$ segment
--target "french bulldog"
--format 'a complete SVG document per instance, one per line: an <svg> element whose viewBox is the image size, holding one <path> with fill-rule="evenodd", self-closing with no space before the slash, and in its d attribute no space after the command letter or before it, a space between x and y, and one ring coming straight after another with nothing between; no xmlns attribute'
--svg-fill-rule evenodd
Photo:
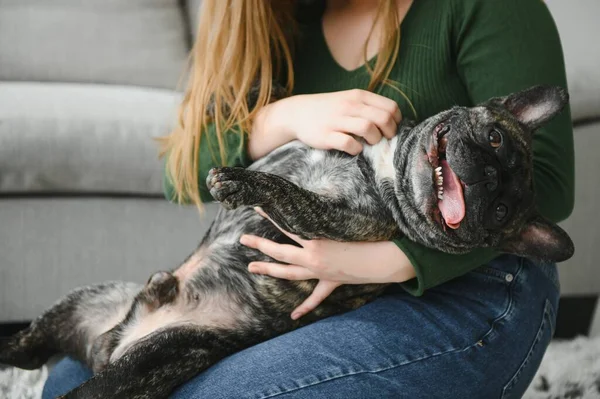
<svg viewBox="0 0 600 399"><path fill-rule="evenodd" d="M536 212L532 172L532 142L535 131L561 112L568 100L566 91L557 87L537 86L506 96L492 99L474 107L455 107L419 122L401 121L395 138L371 146L365 143L363 152L355 157L342 152L312 149L296 141L283 146L246 168L216 168L211 170L206 183L213 197L222 204L212 225L195 250L174 270L155 273L144 285L114 281L75 289L40 316L26 329L0 343L0 362L26 369L40 368L53 354L66 354L82 361L94 371L94 377L63 396L67 398L165 398L181 384L231 354L307 324L360 307L379 296L389 284L344 285L338 288L315 310L299 320L292 320L289 313L311 293L317 281L291 281L249 273L246 266L253 261L272 261L268 256L239 244L241 234L252 234L297 246L272 223L252 209L259 206L278 226L303 238L348 241L382 241L404 235L425 246L448 253L460 254L484 246L536 260L558 262L570 258L575 248L566 232Z"/></svg>

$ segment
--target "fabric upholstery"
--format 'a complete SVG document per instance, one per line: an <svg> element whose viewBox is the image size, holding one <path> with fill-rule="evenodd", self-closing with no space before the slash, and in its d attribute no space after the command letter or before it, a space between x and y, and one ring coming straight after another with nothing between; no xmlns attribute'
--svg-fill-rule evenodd
<svg viewBox="0 0 600 399"><path fill-rule="evenodd" d="M598 65L600 65L600 52L596 41L598 36L598 25L597 18L600 13L600 2L596 0L579 0L575 2L560 0L546 0L549 8L552 13L559 30L566 62L566 67L572 110L572 116L575 121L587 119L600 119L600 73L598 73ZM540 46L545 42L540 38Z"/></svg>
<svg viewBox="0 0 600 399"><path fill-rule="evenodd" d="M600 226L597 222L598 218L598 198L600 198L600 180L597 175L598 161L598 148L600 148L600 122L577 127L574 132L576 163L575 206L572 215L560 225L571 235L575 245L575 254L571 259L559 265L559 269L563 294L596 294L600 292L600 269L597 265L600 254Z"/></svg>
<svg viewBox="0 0 600 399"><path fill-rule="evenodd" d="M186 0L186 14L188 19L191 32L191 38L195 38L198 26L199 14L202 0Z"/></svg>
<svg viewBox="0 0 600 399"><path fill-rule="evenodd" d="M200 216L195 207L178 207L163 200L132 198L0 198L0 291L0 322L32 320L57 300L76 287L111 280L120 280L144 283L155 271L172 269L180 264L197 246L213 218L217 205L208 203L206 215Z"/></svg>
<svg viewBox="0 0 600 399"><path fill-rule="evenodd" d="M189 35L184 11L177 0L56 0L0 0L0 80L15 80L126 84L175 89L184 68L189 47Z"/></svg>
<svg viewBox="0 0 600 399"><path fill-rule="evenodd" d="M0 82L0 192L32 192L150 194L162 194L162 162L158 157L159 147L154 138L167 134L175 121L179 95L170 91L122 86L68 84Z"/></svg>

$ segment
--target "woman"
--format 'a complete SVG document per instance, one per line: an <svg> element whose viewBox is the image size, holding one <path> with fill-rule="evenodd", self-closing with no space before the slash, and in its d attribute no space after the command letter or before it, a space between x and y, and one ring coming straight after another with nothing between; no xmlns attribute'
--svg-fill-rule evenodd
<svg viewBox="0 0 600 399"><path fill-rule="evenodd" d="M167 197L171 200L198 204L213 200L202 182L213 165L245 166L294 138L316 148L331 148L357 154L362 148L352 135L362 136L371 144L393 136L401 117L420 120L454 105L470 106L494 96L500 96L538 84L566 85L562 51L555 24L541 0L330 0L319 2L244 0L204 0L192 70L178 128L165 140ZM396 282L386 295L357 310L316 323L235 354L178 388L174 398L473 398L520 398L532 379L554 331L559 294L556 266L482 250L459 256L432 251L406 239L375 243L337 243L319 239L318 245L308 245L294 258L281 245L248 235L241 242L291 266L269 263L248 265L250 272L290 279L320 279L315 291L290 317L298 318L310 311L338 285L371 282ZM566 219L572 210L574 178L572 131L569 108L536 134L534 144L535 182L540 212L555 222ZM44 398L63 393L91 376L90 372L68 358L57 365L46 384ZM278 79L290 89L289 98L270 102L270 80ZM257 75L261 84L257 105L250 110L245 98ZM215 102L213 120L204 112L212 98ZM220 110L229 109L227 119Z"/></svg>

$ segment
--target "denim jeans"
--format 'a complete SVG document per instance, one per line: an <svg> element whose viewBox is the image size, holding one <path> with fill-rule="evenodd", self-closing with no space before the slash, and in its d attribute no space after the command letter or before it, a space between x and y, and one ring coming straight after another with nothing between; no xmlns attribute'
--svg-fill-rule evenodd
<svg viewBox="0 0 600 399"><path fill-rule="evenodd" d="M428 291L421 297L414 297L396 287L375 301L354 311L326 319L260 344L228 357L178 388L171 397L176 399L203 398L217 399L224 398L334 399L375 398L520 398L532 380L554 331L559 295L557 269L554 264L534 264L527 260L509 255L503 255L485 266ZM43 399L53 398L68 391L92 376L91 372L79 363L67 358L58 363L51 372L44 388Z"/></svg>

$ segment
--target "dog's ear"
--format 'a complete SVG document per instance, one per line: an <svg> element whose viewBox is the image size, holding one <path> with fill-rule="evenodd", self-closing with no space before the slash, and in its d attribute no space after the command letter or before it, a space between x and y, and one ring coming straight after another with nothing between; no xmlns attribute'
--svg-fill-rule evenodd
<svg viewBox="0 0 600 399"><path fill-rule="evenodd" d="M567 91L560 87L539 85L520 91L499 99L500 103L524 125L530 130L533 131L540 127L559 114L568 102L569 98Z"/></svg>
<svg viewBox="0 0 600 399"><path fill-rule="evenodd" d="M499 249L505 252L510 253L529 258L536 261L545 262L562 262L572 257L574 253L574 245L568 234L556 224L537 214L527 222L517 236L508 238L501 244Z"/></svg>

